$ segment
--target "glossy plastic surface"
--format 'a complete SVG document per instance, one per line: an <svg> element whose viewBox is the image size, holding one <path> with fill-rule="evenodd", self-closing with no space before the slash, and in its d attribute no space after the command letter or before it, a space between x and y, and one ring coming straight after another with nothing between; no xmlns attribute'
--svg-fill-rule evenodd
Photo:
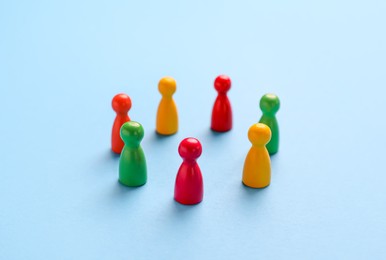
<svg viewBox="0 0 386 260"><path fill-rule="evenodd" d="M228 76L224 75L220 75L215 79L214 86L218 93L218 95L214 103L211 120L211 129L217 132L226 132L232 129L232 110L230 102L227 93L231 87L231 80Z"/></svg>
<svg viewBox="0 0 386 260"><path fill-rule="evenodd" d="M176 82L173 78L169 77L164 77L159 81L158 88L162 96L162 98L159 104L157 113L156 124L156 133L163 135L170 135L175 134L178 130L178 116L177 107L172 97L176 90Z"/></svg>
<svg viewBox="0 0 386 260"><path fill-rule="evenodd" d="M196 161L202 153L202 148L201 144L197 139L193 138L185 138L180 144L178 150L179 154L184 159L178 171L175 183L175 187L174 196L175 200L181 204L190 205L196 204L201 202L203 198L203 179L200 168Z"/></svg>
<svg viewBox="0 0 386 260"><path fill-rule="evenodd" d="M242 181L246 186L253 188L264 188L270 184L271 174L271 170L270 159L269 154L265 146L269 142L271 138L271 132L270 128L266 125L261 123L253 124L249 129L248 134L248 138L252 145L245 159L243 172Z"/></svg>
<svg viewBox="0 0 386 260"><path fill-rule="evenodd" d="M119 181L123 184L127 186L132 186L132 187L144 185L147 180L147 168L146 161L144 153L140 144L144 136L144 130L141 124L134 121L130 121L123 124L121 128L121 136L125 144L120 156L119 167Z"/></svg>
<svg viewBox="0 0 386 260"><path fill-rule="evenodd" d="M278 123L276 118L276 114L278 111L280 107L280 101L278 97L274 94L266 94L261 98L260 103L260 107L263 113L262 117L258 122L263 123L270 127L272 135L271 139L267 145L266 146L267 149L270 155L272 155L278 152L279 148L279 128Z"/></svg>
<svg viewBox="0 0 386 260"><path fill-rule="evenodd" d="M130 121L130 117L128 116L128 112L131 108L132 104L131 100L129 96L123 93L122 93L115 95L112 101L112 107L115 112L116 112L116 116L113 124L111 138L111 147L112 151L118 154L120 154L123 148L124 144L124 143L120 136L120 131L121 127L125 122Z"/></svg>

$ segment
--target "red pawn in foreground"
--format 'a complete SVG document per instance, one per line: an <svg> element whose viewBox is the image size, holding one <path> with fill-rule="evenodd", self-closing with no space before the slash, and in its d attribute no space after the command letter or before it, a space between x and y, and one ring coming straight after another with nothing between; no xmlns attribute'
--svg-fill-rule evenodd
<svg viewBox="0 0 386 260"><path fill-rule="evenodd" d="M203 180L201 172L196 160L201 155L202 151L202 147L200 143L197 139L193 138L186 138L181 142L179 146L178 151L180 155L183 159L183 161L178 171L175 184L175 188L174 197L176 201L182 204L189 205L197 204L201 202L203 198Z"/></svg>
<svg viewBox="0 0 386 260"><path fill-rule="evenodd" d="M130 121L130 117L128 116L128 112L130 109L132 105L131 100L129 96L125 94L118 94L113 98L112 102L112 106L113 110L117 113L112 129L112 136L111 143L112 151L118 154L120 154L123 148L124 144L120 136L120 129L123 124L129 121Z"/></svg>
<svg viewBox="0 0 386 260"><path fill-rule="evenodd" d="M213 106L211 124L211 129L217 132L225 132L231 130L232 126L232 110L230 102L227 96L227 93L231 87L231 80L228 76L224 75L220 75L215 79L214 86L217 91L218 91L218 95Z"/></svg>

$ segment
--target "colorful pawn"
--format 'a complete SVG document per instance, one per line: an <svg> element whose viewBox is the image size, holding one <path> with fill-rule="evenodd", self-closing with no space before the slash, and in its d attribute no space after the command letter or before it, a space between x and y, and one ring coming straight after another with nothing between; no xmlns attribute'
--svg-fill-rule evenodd
<svg viewBox="0 0 386 260"><path fill-rule="evenodd" d="M252 145L249 151L245 160L243 172L242 181L246 186L253 188L263 188L269 185L270 183L271 174L270 157L265 145L270 141L271 137L271 132L270 128L266 125L261 123L257 123L250 127L248 133L248 137Z"/></svg>
<svg viewBox="0 0 386 260"><path fill-rule="evenodd" d="M279 128L278 123L276 118L276 114L278 111L280 107L280 101L278 97L276 95L272 94L266 94L261 98L260 103L260 107L263 113L263 114L259 122L265 124L270 127L271 133L272 131L272 137L270 141L266 146L269 153L270 154L272 155L278 152L279 146Z"/></svg>
<svg viewBox="0 0 386 260"><path fill-rule="evenodd" d="M128 116L128 112L131 108L132 104L131 100L129 96L125 94L118 94L116 95L115 95L112 101L112 107L113 109L116 113L116 117L114 121L112 129L111 142L111 147L112 151L118 154L120 154L124 146L124 144L120 136L120 131L121 127L125 122L130 121L130 117Z"/></svg>
<svg viewBox="0 0 386 260"><path fill-rule="evenodd" d="M218 91L218 95L215 101L212 112L211 125L211 130L218 132L225 132L231 130L232 126L232 110L230 102L227 96L227 92L231 89L231 80L228 76L224 75L220 75L215 79L214 86L217 91Z"/></svg>
<svg viewBox="0 0 386 260"><path fill-rule="evenodd" d="M120 131L121 137L125 144L120 157L119 168L119 182L127 186L135 187L140 186L145 184L147 180L147 169L145 156L140 144L144 136L144 130L141 124L134 121L130 121L123 124Z"/></svg>
<svg viewBox="0 0 386 260"><path fill-rule="evenodd" d="M175 185L174 197L176 201L182 204L189 205L197 204L201 202L203 198L203 180L200 168L196 161L200 156L202 152L202 147L200 143L197 139L193 138L186 138L181 142L179 146L178 151L183 160L177 174Z"/></svg>
<svg viewBox="0 0 386 260"><path fill-rule="evenodd" d="M175 134L178 130L178 116L177 107L172 97L176 90L176 82L173 78L169 77L164 77L159 81L158 88L162 96L158 109L157 113L156 124L156 133L163 135L170 135Z"/></svg>

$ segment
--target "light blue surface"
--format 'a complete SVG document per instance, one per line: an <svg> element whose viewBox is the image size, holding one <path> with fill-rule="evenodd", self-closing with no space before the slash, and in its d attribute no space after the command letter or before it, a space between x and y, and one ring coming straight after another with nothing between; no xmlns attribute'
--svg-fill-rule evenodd
<svg viewBox="0 0 386 260"><path fill-rule="evenodd" d="M197 1L189 3L166 1L104 1L4 1L0 2L0 175L0 259L382 259L386 259L386 172L385 168L386 54L386 1ZM148 184L132 190L118 184L118 158L110 154L110 134L114 113L111 108L111 99L118 91L131 95L133 106L129 116L145 126L145 137L142 144L148 161ZM272 158L272 183L265 190L254 190L241 186L241 176L244 159L250 147L247 137L248 127L260 119L259 98L268 91L279 95L282 105L278 115L281 132L280 152ZM199 162L204 177L205 193L203 203L192 207L181 206L173 201L174 179L181 160L177 152L178 143L186 136L195 136L203 143L203 153ZM157 88L158 80L167 74L177 79L178 88L175 97L180 117L180 130L176 136L158 139L154 132L156 111L160 97ZM234 112L234 129L220 136L209 132L211 110L216 94L213 85L214 78L223 72L233 79L230 97Z"/></svg>

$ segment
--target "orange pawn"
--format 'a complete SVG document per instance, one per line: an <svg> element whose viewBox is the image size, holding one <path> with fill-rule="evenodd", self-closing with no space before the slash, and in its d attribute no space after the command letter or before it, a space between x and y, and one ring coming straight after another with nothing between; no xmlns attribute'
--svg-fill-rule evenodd
<svg viewBox="0 0 386 260"><path fill-rule="evenodd" d="M162 96L158 109L157 113L156 124L156 133L163 135L170 135L175 134L178 130L178 116L177 107L172 97L176 90L176 82L173 78L169 77L164 77L159 81L158 88Z"/></svg>
<svg viewBox="0 0 386 260"><path fill-rule="evenodd" d="M128 112L130 109L132 105L131 99L128 95L121 93L122 94L118 94L113 98L112 102L112 106L113 110L117 113L112 129L111 144L112 151L118 154L120 154L124 146L124 144L120 136L120 129L123 124L129 121L130 121L130 117L128 116Z"/></svg>
<svg viewBox="0 0 386 260"><path fill-rule="evenodd" d="M253 125L249 128L248 137L252 145L249 151L245 160L243 172L242 181L246 186L253 188L264 188L270 184L271 172L270 159L269 154L266 148L266 144L270 141L271 137L271 132L270 128L266 124L258 123Z"/></svg>

